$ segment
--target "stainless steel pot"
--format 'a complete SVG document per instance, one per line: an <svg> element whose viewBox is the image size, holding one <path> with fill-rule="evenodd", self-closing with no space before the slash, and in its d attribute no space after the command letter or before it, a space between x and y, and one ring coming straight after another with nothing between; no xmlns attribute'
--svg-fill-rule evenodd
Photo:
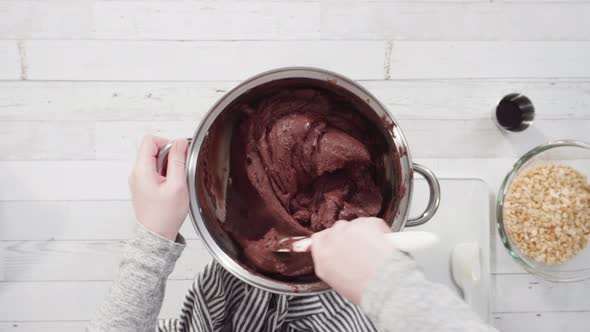
<svg viewBox="0 0 590 332"><path fill-rule="evenodd" d="M354 81L335 73L320 69L301 67L288 67L269 71L253 77L241 83L223 96L207 113L193 137L187 153L186 173L190 199L190 214L192 222L203 242L213 256L224 268L243 281L252 285L274 293L294 295L306 295L323 292L329 290L329 286L320 281L305 283L296 283L279 280L258 273L239 263L239 250L220 228L220 223L225 219L225 184L228 179L229 163L229 148L232 132L235 127L236 117L225 113L236 100L254 91L268 87L301 85L306 86L327 86L351 97L359 103L359 110L370 119L384 123L383 133L388 142L390 152L385 161L386 185L398 193L397 200L392 198L385 214L385 219L394 231L400 231L405 227L421 225L431 219L438 208L440 200L440 189L438 181L434 174L428 169L412 162L406 139L396 121L373 95ZM427 181L430 188L430 197L425 210L418 218L408 218L413 188L413 175L414 171L422 175ZM206 189L204 180L199 177L199 167L205 167L210 172L215 172L214 181L219 187L219 194L212 194L210 190ZM214 146L203 147L212 126L221 126L221 130L212 131L221 133ZM170 146L166 146L160 153L158 161L158 169L162 171L166 164L167 154ZM216 161L214 165L204 163L205 153L216 152Z"/></svg>

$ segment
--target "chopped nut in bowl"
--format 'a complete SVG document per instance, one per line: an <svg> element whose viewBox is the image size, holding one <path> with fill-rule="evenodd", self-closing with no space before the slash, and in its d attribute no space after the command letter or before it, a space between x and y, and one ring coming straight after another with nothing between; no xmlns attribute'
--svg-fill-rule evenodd
<svg viewBox="0 0 590 332"><path fill-rule="evenodd" d="M498 228L502 241L512 257L528 271L548 280L557 281L576 281L590 278L590 249L587 249L590 238L590 187L587 176L590 172L590 144L576 141L555 141L538 147L529 152L517 161L512 170L506 177L500 189L496 209Z"/></svg>

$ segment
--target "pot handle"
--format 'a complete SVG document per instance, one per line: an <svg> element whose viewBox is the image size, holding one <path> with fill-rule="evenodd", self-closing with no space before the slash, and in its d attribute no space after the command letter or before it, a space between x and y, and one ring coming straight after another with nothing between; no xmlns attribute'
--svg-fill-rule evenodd
<svg viewBox="0 0 590 332"><path fill-rule="evenodd" d="M169 151L172 146L174 142L175 141L171 141L161 149L158 153L156 161L156 165L157 173L163 176L165 176L166 175ZM193 138L186 138L189 144L191 143L192 139Z"/></svg>
<svg viewBox="0 0 590 332"><path fill-rule="evenodd" d="M409 227L418 226L423 224L430 220L434 215L439 207L440 201L440 186L437 178L431 170L421 165L417 164L413 164L413 168L414 172L417 172L423 176L426 180L428 184L429 188L429 200L426 208L420 216L416 218L409 218L404 226Z"/></svg>

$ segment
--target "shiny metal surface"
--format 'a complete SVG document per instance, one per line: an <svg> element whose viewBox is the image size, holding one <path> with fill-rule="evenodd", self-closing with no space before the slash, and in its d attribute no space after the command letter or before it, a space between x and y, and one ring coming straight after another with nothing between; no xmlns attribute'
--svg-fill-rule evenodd
<svg viewBox="0 0 590 332"><path fill-rule="evenodd" d="M437 178L432 171L425 167L421 165L417 164L413 164L414 171L422 175L426 180L429 186L429 200L427 206L425 210L419 217L413 218L409 218L406 223L404 227L410 227L422 225L432 218L438 209L440 202L440 185Z"/></svg>
<svg viewBox="0 0 590 332"><path fill-rule="evenodd" d="M233 256L231 252L222 248L207 224L219 222L216 218L209 218L205 216L219 215L218 211L206 211L212 206L202 206L198 203L206 200L199 196L197 168L198 166L200 149L211 127L216 119L231 103L244 94L256 87L271 82L295 78L321 81L337 85L366 103L379 118L389 121L392 125L388 132L388 137L396 148L400 159L400 168L396 179L389 179L398 182L405 189L397 207L397 211L388 221L393 231L401 231L406 225L413 188L412 168L425 176L430 186L432 195L425 211L421 216L411 221L412 225L422 224L430 219L436 210L440 198L438 182L432 172L421 166L413 164L411 158L404 134L393 117L379 101L372 94L355 82L338 74L321 69L301 67L288 67L269 71L253 77L241 83L228 92L208 111L194 135L187 156L187 180L190 198L190 216L196 230L213 257L228 271L243 281L251 285L271 292L292 295L306 295L324 292L330 290L329 286L320 281L308 283L295 283L278 280L257 273L240 264ZM227 123L226 127L231 131L231 123ZM231 135L227 135L226 141L231 139ZM222 151L228 155L230 151ZM223 150L227 150L228 143Z"/></svg>
<svg viewBox="0 0 590 332"><path fill-rule="evenodd" d="M164 146L158 153L157 159L156 162L156 169L158 174L164 175L166 174L166 170L168 159L168 157L169 151L172 146L174 142L175 141L171 141L171 142ZM186 138L190 145L192 138Z"/></svg>

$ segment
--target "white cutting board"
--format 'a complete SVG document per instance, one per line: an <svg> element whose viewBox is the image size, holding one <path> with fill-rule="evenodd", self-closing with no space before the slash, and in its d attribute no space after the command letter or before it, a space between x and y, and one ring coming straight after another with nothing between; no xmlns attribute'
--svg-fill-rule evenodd
<svg viewBox="0 0 590 332"><path fill-rule="evenodd" d="M477 242L481 249L481 286L476 288L485 299L482 304L483 308L474 308L478 312L484 312L488 314L483 319L489 322L490 296L491 292L490 281L490 236L493 225L491 221L492 194L488 186L482 179L454 178L450 179L444 178L439 180L441 188L441 200L439 209L433 218L424 225L406 228L405 231L420 230L433 232L439 235L441 241L433 247L412 254L424 271L429 280L447 285L461 297L461 290L455 284L452 278L450 260L452 251L455 245L464 242ZM418 177L415 182L410 216L418 216L426 205L428 198L428 188L425 180Z"/></svg>

